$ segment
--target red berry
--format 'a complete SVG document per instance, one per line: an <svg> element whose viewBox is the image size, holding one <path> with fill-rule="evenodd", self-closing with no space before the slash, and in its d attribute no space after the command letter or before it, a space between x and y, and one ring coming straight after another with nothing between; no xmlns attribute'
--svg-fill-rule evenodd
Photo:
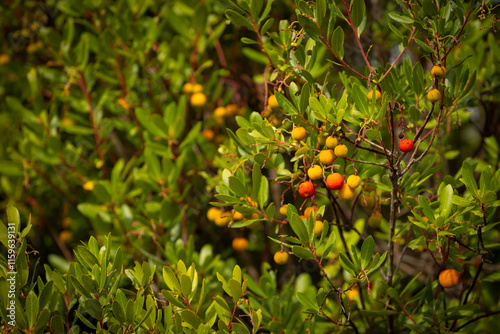
<svg viewBox="0 0 500 334"><path fill-rule="evenodd" d="M313 183L309 181L305 181L300 184L298 189L299 195L305 198L309 198L313 196L315 193L315 187Z"/></svg>
<svg viewBox="0 0 500 334"><path fill-rule="evenodd" d="M414 142L410 139L404 139L399 142L399 149L403 152L409 152L413 150L414 146Z"/></svg>
<svg viewBox="0 0 500 334"><path fill-rule="evenodd" d="M344 180L343 176L339 173L333 173L327 176L326 183L327 188L331 189L332 190L337 190L341 189L344 185Z"/></svg>

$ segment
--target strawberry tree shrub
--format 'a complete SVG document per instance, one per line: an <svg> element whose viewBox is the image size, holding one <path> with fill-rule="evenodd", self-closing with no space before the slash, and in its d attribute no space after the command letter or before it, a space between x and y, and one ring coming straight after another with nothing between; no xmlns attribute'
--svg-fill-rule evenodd
<svg viewBox="0 0 500 334"><path fill-rule="evenodd" d="M8 47L0 56L0 128L0 200L7 217L1 225L0 300L1 330L6 332L57 333L276 333L493 331L499 321L494 252L498 249L498 120L496 14L492 2L399 1L383 4L361 1L301 1L225 0L149 2L145 1L24 1L2 3L2 43ZM15 267L8 259L11 244L16 252ZM15 303L15 323L9 316ZM15 286L8 280L16 272Z"/></svg>
<svg viewBox="0 0 500 334"><path fill-rule="evenodd" d="M484 30L476 35L474 28L484 20L488 5L461 1L398 1L387 6L387 12L370 15L371 4L360 1L318 1L312 2L296 1L295 17L274 23L269 14L270 2L257 1L225 2L230 8L225 14L234 25L249 30L242 43L253 45L264 56L263 67L264 100L249 117L236 117L240 129L235 132L228 130L236 157L233 165L223 170L214 205L257 214L259 219L229 223L231 228L245 229L259 221L259 228L247 230L259 247L273 254L289 253L288 266L303 269L306 263L315 264L305 273L313 283L306 291L295 296L302 308L302 317L310 333L344 330L351 332L418 332L457 331L465 327L488 328L493 322L497 302L486 301L480 278L494 282L493 256L498 231L494 231L500 174L497 159L490 164L479 156L465 159L456 143L450 139L470 122L473 108L483 101L475 89L478 85L490 94L495 74L478 77L481 66L474 60L469 61L462 45L469 50L475 42L467 42L474 35L493 52L487 57L498 57L493 35L495 19L483 24ZM398 46L385 58L379 55L380 49L371 39L381 42L385 39ZM438 285L439 272L454 272L453 279ZM250 306L262 305L250 296ZM452 159L462 168L448 166ZM249 205L248 194L258 205ZM498 140L487 138L497 147ZM279 265L285 261L275 255ZM478 185L475 172L481 173ZM305 214L312 207L314 214ZM318 218L323 225L320 233ZM496 151L486 148L486 154Z"/></svg>

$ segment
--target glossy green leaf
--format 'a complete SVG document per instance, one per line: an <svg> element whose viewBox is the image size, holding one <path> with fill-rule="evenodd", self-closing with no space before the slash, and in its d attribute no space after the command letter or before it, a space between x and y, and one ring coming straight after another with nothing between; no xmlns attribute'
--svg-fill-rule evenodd
<svg viewBox="0 0 500 334"><path fill-rule="evenodd" d="M340 59L343 59L344 53L344 32L343 30L339 25L335 30L332 36L332 48L333 50L337 55Z"/></svg>

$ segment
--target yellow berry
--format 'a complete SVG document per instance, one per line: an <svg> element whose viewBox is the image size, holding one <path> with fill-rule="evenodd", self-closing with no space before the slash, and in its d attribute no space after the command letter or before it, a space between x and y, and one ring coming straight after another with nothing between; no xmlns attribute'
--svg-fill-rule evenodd
<svg viewBox="0 0 500 334"><path fill-rule="evenodd" d="M359 291L356 289L352 289L347 292L347 296L350 301L353 301L355 297L359 296Z"/></svg>
<svg viewBox="0 0 500 334"><path fill-rule="evenodd" d="M446 70L444 66L440 65L435 65L431 70L431 76L438 79L442 79L446 77Z"/></svg>
<svg viewBox="0 0 500 334"><path fill-rule="evenodd" d="M226 115L229 116L234 116L238 113L239 109L239 107L235 104L230 104L226 106Z"/></svg>
<svg viewBox="0 0 500 334"><path fill-rule="evenodd" d="M375 95L376 101L380 101L382 95L380 91L376 90L375 91ZM371 92L368 92L367 97L371 102L373 95L373 91L369 91Z"/></svg>
<svg viewBox="0 0 500 334"><path fill-rule="evenodd" d="M222 212L219 208L215 207L210 207L207 212L207 216L208 220L216 222L214 221L220 216Z"/></svg>
<svg viewBox="0 0 500 334"><path fill-rule="evenodd" d="M281 214L285 216L287 215L287 206L289 205L285 205L281 207L280 208L279 210L280 214Z"/></svg>
<svg viewBox="0 0 500 334"><path fill-rule="evenodd" d="M193 95L195 93L201 93L203 90L203 86L199 84L194 84L192 87L192 91Z"/></svg>
<svg viewBox="0 0 500 334"><path fill-rule="evenodd" d="M233 220L237 221L238 220L243 220L244 218L243 214L235 210L234 210L232 214L232 216Z"/></svg>
<svg viewBox="0 0 500 334"><path fill-rule="evenodd" d="M428 100L434 103L435 102L439 101L441 98L441 94L439 90L437 89L432 89L434 90L430 90L427 95Z"/></svg>
<svg viewBox="0 0 500 334"><path fill-rule="evenodd" d="M207 101L207 99L205 95L203 93L199 92L197 93L195 93L191 96L190 101L191 105L195 107L200 107L204 105Z"/></svg>
<svg viewBox="0 0 500 334"><path fill-rule="evenodd" d="M322 176L323 170L319 165L315 165L311 167L310 167L307 172L308 175L311 180L317 180L321 178Z"/></svg>
<svg viewBox="0 0 500 334"><path fill-rule="evenodd" d="M288 259L289 256L287 252L285 252L279 251L281 252L276 252L274 255L274 259L275 263L279 265L283 265L287 263Z"/></svg>
<svg viewBox="0 0 500 334"><path fill-rule="evenodd" d="M314 206L308 207L304 210L304 215L307 219L309 218L311 214L313 214L317 211L318 211L319 208L315 205Z"/></svg>
<svg viewBox="0 0 500 334"><path fill-rule="evenodd" d="M232 217L232 216L231 212L221 212L215 219L214 221L217 226L227 226L227 224L231 221Z"/></svg>
<svg viewBox="0 0 500 334"><path fill-rule="evenodd" d="M336 156L340 158L344 158L347 157L348 153L348 149L346 145L339 145L335 147L334 152Z"/></svg>
<svg viewBox="0 0 500 334"><path fill-rule="evenodd" d="M335 149L335 148L338 144L338 139L335 137L331 137L331 136L326 139L326 146L331 149Z"/></svg>
<svg viewBox="0 0 500 334"><path fill-rule="evenodd" d="M191 94L193 91L193 85L190 83L185 83L182 88L182 91L186 94Z"/></svg>
<svg viewBox="0 0 500 334"><path fill-rule="evenodd" d="M83 184L83 186L84 190L91 191L94 189L94 182L92 181L88 181Z"/></svg>
<svg viewBox="0 0 500 334"><path fill-rule="evenodd" d="M349 187L350 187L353 189L357 188L360 184L361 183L361 179L359 176L355 175L350 175L347 179L347 183Z"/></svg>
<svg viewBox="0 0 500 334"><path fill-rule="evenodd" d="M333 151L331 150L322 150L319 154L319 160L323 165L327 166L333 164L334 161L336 157Z"/></svg>
<svg viewBox="0 0 500 334"><path fill-rule="evenodd" d="M273 109L279 108L280 106L275 95L274 94L270 96L269 95L268 102L268 108Z"/></svg>
<svg viewBox="0 0 500 334"><path fill-rule="evenodd" d="M338 189L338 194L339 198L345 201L349 201L353 199L355 195L355 193L353 189L346 184L344 184L344 185L339 191Z"/></svg>
<svg viewBox="0 0 500 334"><path fill-rule="evenodd" d="M316 235L320 235L322 232L324 227L324 223L318 220L316 222L315 220L314 233Z"/></svg>
<svg viewBox="0 0 500 334"><path fill-rule="evenodd" d="M307 137L307 133L305 128L303 127L295 127L292 131L292 138L298 141L302 141L303 140Z"/></svg>

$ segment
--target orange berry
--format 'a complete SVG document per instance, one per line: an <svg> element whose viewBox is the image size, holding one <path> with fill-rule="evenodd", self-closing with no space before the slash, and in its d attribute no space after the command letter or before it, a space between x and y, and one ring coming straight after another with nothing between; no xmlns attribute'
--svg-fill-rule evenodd
<svg viewBox="0 0 500 334"><path fill-rule="evenodd" d="M340 158L346 158L348 154L348 149L346 145L339 145L335 147L334 152L335 155Z"/></svg>
<svg viewBox="0 0 500 334"><path fill-rule="evenodd" d="M303 127L295 127L292 131L292 138L298 141L302 141L303 140L307 137L307 133L305 128Z"/></svg>
<svg viewBox="0 0 500 334"><path fill-rule="evenodd" d="M347 292L347 296L350 301L353 301L354 299L354 298L359 296L359 291L356 289L352 289Z"/></svg>
<svg viewBox="0 0 500 334"><path fill-rule="evenodd" d="M93 191L94 187L94 182L92 181L88 181L83 184L83 186L84 190L91 191Z"/></svg>
<svg viewBox="0 0 500 334"><path fill-rule="evenodd" d="M299 195L305 198L309 198L313 196L315 193L315 187L313 183L309 181L305 181L300 184L298 189Z"/></svg>
<svg viewBox="0 0 500 334"><path fill-rule="evenodd" d="M73 236L72 232L67 230L64 230L60 232L59 237L61 241L61 242L66 243L70 242L73 238Z"/></svg>
<svg viewBox="0 0 500 334"><path fill-rule="evenodd" d="M214 223L218 226L222 226L220 227L226 226L231 221L232 217L232 216L231 212L222 212L215 218Z"/></svg>
<svg viewBox="0 0 500 334"><path fill-rule="evenodd" d="M353 199L355 195L355 191L350 187L346 184L338 191L338 195L340 199L347 201L349 201Z"/></svg>
<svg viewBox="0 0 500 334"><path fill-rule="evenodd" d="M399 149L403 152L409 152L413 150L414 146L414 142L410 139L404 139L399 142Z"/></svg>
<svg viewBox="0 0 500 334"><path fill-rule="evenodd" d="M281 252L276 252L274 255L274 259L275 263L279 265L283 265L287 263L288 259L289 256L287 252L283 252L279 251Z"/></svg>
<svg viewBox="0 0 500 334"><path fill-rule="evenodd" d="M315 165L311 167L310 167L307 172L308 175L311 180L317 180L321 178L322 176L323 170L319 165Z"/></svg>
<svg viewBox="0 0 500 334"><path fill-rule="evenodd" d="M319 159L322 164L326 166L333 164L334 161L336 157L333 151L331 150L322 150L319 154Z"/></svg>
<svg viewBox="0 0 500 334"><path fill-rule="evenodd" d="M232 216L233 220L237 221L238 220L243 220L244 218L243 214L235 210L234 210L232 214Z"/></svg>
<svg viewBox="0 0 500 334"><path fill-rule="evenodd" d="M215 207L210 207L207 212L207 216L208 220L216 222L214 221L220 216L222 212L219 208Z"/></svg>
<svg viewBox="0 0 500 334"><path fill-rule="evenodd" d="M327 188L333 190L337 190L341 189L344 185L344 180L343 176L339 173L333 173L327 176L326 183Z"/></svg>
<svg viewBox="0 0 500 334"><path fill-rule="evenodd" d="M434 102L432 103L439 101L441 98L441 94L439 90L437 89L432 89L427 93L427 97L429 101Z"/></svg>
<svg viewBox="0 0 500 334"><path fill-rule="evenodd" d="M450 288L455 286L459 283L460 277L459 273L454 269L447 269L443 271L442 271L439 276L439 283L445 288Z"/></svg>
<svg viewBox="0 0 500 334"><path fill-rule="evenodd" d="M350 175L347 179L347 185L353 189L357 188L360 184L361 183L361 179L359 176L355 175Z"/></svg>
<svg viewBox="0 0 500 334"><path fill-rule="evenodd" d="M232 245L233 249L239 252L245 251L248 247L248 240L245 238L238 237L240 238L236 238L232 241Z"/></svg>
<svg viewBox="0 0 500 334"><path fill-rule="evenodd" d="M214 139L215 135L214 131L210 129L204 129L202 132L202 136L208 141L212 141Z"/></svg>
<svg viewBox="0 0 500 334"><path fill-rule="evenodd" d="M311 214L313 214L317 211L318 211L319 208L315 205L314 206L308 207L304 210L304 216L307 218L309 218Z"/></svg>

